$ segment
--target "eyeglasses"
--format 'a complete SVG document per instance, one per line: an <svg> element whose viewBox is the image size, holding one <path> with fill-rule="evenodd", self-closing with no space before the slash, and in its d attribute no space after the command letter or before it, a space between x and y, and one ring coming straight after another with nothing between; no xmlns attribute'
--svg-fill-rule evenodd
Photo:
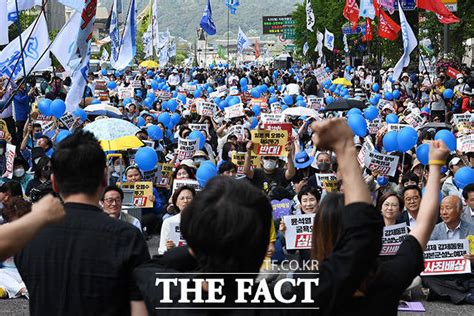
<svg viewBox="0 0 474 316"><path fill-rule="evenodd" d="M108 199L104 199L104 202L109 205L112 205L115 201L115 204L121 204L122 202L121 198L106 198Z"/></svg>
<svg viewBox="0 0 474 316"><path fill-rule="evenodd" d="M416 196L417 197L409 198L405 198L405 201L409 203L413 201L414 202L418 201L420 198Z"/></svg>

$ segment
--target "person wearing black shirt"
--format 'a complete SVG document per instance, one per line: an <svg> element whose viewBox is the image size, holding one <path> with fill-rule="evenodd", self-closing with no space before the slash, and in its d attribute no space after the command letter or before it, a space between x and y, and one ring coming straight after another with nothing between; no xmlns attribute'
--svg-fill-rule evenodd
<svg viewBox="0 0 474 316"><path fill-rule="evenodd" d="M53 189L60 194L65 203L65 217L63 221L49 226L41 231L32 240L15 258L16 265L28 289L30 296L30 315L128 315L138 312L142 297L132 278L132 272L135 267L149 259L148 248L139 230L130 224L111 218L98 207L107 181L106 157L98 142L91 133L77 132L60 143L51 160L53 174L51 178Z"/></svg>

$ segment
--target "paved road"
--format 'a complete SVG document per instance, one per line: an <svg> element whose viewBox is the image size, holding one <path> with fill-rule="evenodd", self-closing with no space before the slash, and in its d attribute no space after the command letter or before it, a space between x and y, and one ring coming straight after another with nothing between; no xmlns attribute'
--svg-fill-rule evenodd
<svg viewBox="0 0 474 316"><path fill-rule="evenodd" d="M426 313L398 313L402 316L429 315L441 315L445 316L450 315L458 315L463 316L470 315L474 315L474 306L470 305L455 305L447 303L434 302L423 302L423 304L426 309ZM21 299L5 300L0 300L0 316L13 315L17 316L28 315L29 310L28 305L28 301L22 298ZM157 236L148 241L148 247L149 245L151 256L157 253L158 244L159 240ZM54 296L54 293L50 294Z"/></svg>

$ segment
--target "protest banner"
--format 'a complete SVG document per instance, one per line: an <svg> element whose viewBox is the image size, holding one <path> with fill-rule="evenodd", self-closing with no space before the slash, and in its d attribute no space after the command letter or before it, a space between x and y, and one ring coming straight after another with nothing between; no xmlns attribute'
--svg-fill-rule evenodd
<svg viewBox="0 0 474 316"><path fill-rule="evenodd" d="M385 226L383 229L382 243L382 247L381 251L379 255L381 256L394 255L397 253L401 243L405 240L409 233L409 229L405 222L397 225Z"/></svg>
<svg viewBox="0 0 474 316"><path fill-rule="evenodd" d="M367 121L367 128L369 132L369 134L374 135L379 131L382 124L382 122L380 119L376 119L372 121Z"/></svg>
<svg viewBox="0 0 474 316"><path fill-rule="evenodd" d="M245 152L234 152L236 151L232 152L232 163L234 163L237 167L237 174L242 175L244 174L243 171L245 160ZM253 169L262 167L261 166L261 158L253 153L251 155L251 168Z"/></svg>
<svg viewBox="0 0 474 316"><path fill-rule="evenodd" d="M318 186L325 189L327 193L328 192L337 192L337 183L338 181L336 175L337 174L331 173L327 174L315 174L317 181Z"/></svg>
<svg viewBox="0 0 474 316"><path fill-rule="evenodd" d="M265 123L263 124L263 128L264 130L277 131L287 131L288 135L288 142L291 141L293 130L291 123Z"/></svg>
<svg viewBox="0 0 474 316"><path fill-rule="evenodd" d="M268 106L267 99L263 98L252 98L249 103L249 108L253 108L251 107L255 105L259 106L262 112L267 112L268 110Z"/></svg>
<svg viewBox="0 0 474 316"><path fill-rule="evenodd" d="M214 115L215 109L216 107L214 103L201 101L196 104L196 110L198 115L211 117Z"/></svg>
<svg viewBox="0 0 474 316"><path fill-rule="evenodd" d="M331 80L331 74L326 71L325 68L326 67L321 67L319 68L318 68L313 71L318 83L322 84L328 80Z"/></svg>
<svg viewBox="0 0 474 316"><path fill-rule="evenodd" d="M131 80L130 82L130 86L134 89L141 89L142 87L142 85L141 80Z"/></svg>
<svg viewBox="0 0 474 316"><path fill-rule="evenodd" d="M308 108L315 109L313 110L318 110L322 107L324 106L324 98L312 96L308 96L310 97L307 97L307 102Z"/></svg>
<svg viewBox="0 0 474 316"><path fill-rule="evenodd" d="M143 182L126 182L122 183L121 188L124 190L133 190L133 206L137 208L153 208L153 203L150 199L151 196L153 196L153 186L152 182L141 181Z"/></svg>
<svg viewBox="0 0 474 316"><path fill-rule="evenodd" d="M461 152L466 153L474 152L474 134L468 134L470 135L465 135L461 137L457 138L457 150Z"/></svg>
<svg viewBox="0 0 474 316"><path fill-rule="evenodd" d="M169 240L171 240L175 245L175 247L178 247L186 245L186 242L183 237L180 230L180 223L172 223L170 228L169 235Z"/></svg>
<svg viewBox="0 0 474 316"><path fill-rule="evenodd" d="M162 101L166 101L170 100L173 96L171 92L163 91L159 91L157 97Z"/></svg>
<svg viewBox="0 0 474 316"><path fill-rule="evenodd" d="M230 127L230 128L227 135L230 136L230 135L234 135L237 137L238 141L243 141L245 137L245 127L244 129L243 125L234 125Z"/></svg>
<svg viewBox="0 0 474 316"><path fill-rule="evenodd" d="M387 132L392 131L397 131L397 132L406 127L411 126L407 124L388 124L387 127Z"/></svg>
<svg viewBox="0 0 474 316"><path fill-rule="evenodd" d="M272 113L277 114L282 113L282 106L279 102L275 102L270 105L271 111Z"/></svg>
<svg viewBox="0 0 474 316"><path fill-rule="evenodd" d="M95 93L98 97L100 101L108 101L109 99L109 91L107 87L107 82L103 79L97 79L95 82L95 89L94 87Z"/></svg>
<svg viewBox="0 0 474 316"><path fill-rule="evenodd" d="M291 200L287 199L284 199L280 200L272 200L271 203L273 211L273 219L279 219L283 217L283 216L287 216L291 214L291 211L293 203Z"/></svg>
<svg viewBox="0 0 474 316"><path fill-rule="evenodd" d="M5 171L3 175L1 176L4 178L12 179L13 175L14 160L16 155L16 146L13 145L7 142L6 146L6 150L5 154L6 160Z"/></svg>
<svg viewBox="0 0 474 316"><path fill-rule="evenodd" d="M178 143L178 149L177 151L178 155L177 159L180 161L187 159L191 159L198 147L197 146L198 139L194 139L194 140L179 138Z"/></svg>
<svg viewBox="0 0 474 316"><path fill-rule="evenodd" d="M191 93L195 91L197 89L197 85L192 85L188 83L183 83L183 89L187 92L191 92Z"/></svg>
<svg viewBox="0 0 474 316"><path fill-rule="evenodd" d="M364 164L367 168L373 172L375 171L384 176L386 175L390 176L394 176L397 169L399 158L398 156L387 155L373 152L369 152L365 157Z"/></svg>
<svg viewBox="0 0 474 316"><path fill-rule="evenodd" d="M288 250L303 249L311 249L312 243L312 231L315 215L313 214L305 214L303 215L295 215L283 216L283 220L285 224L286 228L285 235L287 248Z"/></svg>
<svg viewBox="0 0 474 316"><path fill-rule="evenodd" d="M369 155L367 153L372 152L376 149L375 148L370 138L371 137L366 137L365 139L364 137L364 142L360 151L357 158L359 163L362 166L366 166L364 165L365 157Z"/></svg>
<svg viewBox="0 0 474 316"><path fill-rule="evenodd" d="M161 163L158 165L158 169L161 173L161 177L159 182L157 182L157 186L160 187L166 187L171 184L170 183L172 177L174 164L165 163Z"/></svg>
<svg viewBox="0 0 474 316"><path fill-rule="evenodd" d="M404 117L404 121L416 129L420 128L424 123L424 120L422 116L416 113L413 112Z"/></svg>
<svg viewBox="0 0 474 316"><path fill-rule="evenodd" d="M230 106L224 109L225 114L225 118L228 119L244 116L244 110L243 105L244 104L241 103Z"/></svg>
<svg viewBox="0 0 474 316"><path fill-rule="evenodd" d="M474 113L466 112L467 113L459 114L454 114L453 116L453 120L454 124L459 125L457 124L464 123L469 123L471 120L471 118Z"/></svg>
<svg viewBox="0 0 474 316"><path fill-rule="evenodd" d="M191 124L191 123L187 126L193 131L205 131L208 136L209 134L209 128L208 124Z"/></svg>
<svg viewBox="0 0 474 316"><path fill-rule="evenodd" d="M129 86L130 87L118 87L118 96L120 100L122 100L126 98L133 98L135 93L134 92L134 88Z"/></svg>
<svg viewBox="0 0 474 316"><path fill-rule="evenodd" d="M459 239L457 240L439 240L429 241L424 254L424 263L425 269L421 274L421 276L443 275L471 273L471 268L470 261L463 256L469 252L469 244L467 239Z"/></svg>
<svg viewBox="0 0 474 316"><path fill-rule="evenodd" d="M66 112L60 119L60 120L68 130L71 130L72 126L73 127L75 120L75 119L72 113Z"/></svg>
<svg viewBox="0 0 474 316"><path fill-rule="evenodd" d="M259 130L252 130L251 133L252 141L254 144L253 151L256 155L261 156L286 156L287 154L285 147L288 141L288 132L284 130L279 131Z"/></svg>
<svg viewBox="0 0 474 316"><path fill-rule="evenodd" d="M175 191L181 187L186 186L194 188L194 190L197 192L202 190L200 189L202 189L197 180L187 179L183 179L179 180L174 180L173 182L172 195L173 195Z"/></svg>
<svg viewBox="0 0 474 316"><path fill-rule="evenodd" d="M281 113L263 113L265 114L261 114L261 122L264 123L283 123L285 119L285 115Z"/></svg>

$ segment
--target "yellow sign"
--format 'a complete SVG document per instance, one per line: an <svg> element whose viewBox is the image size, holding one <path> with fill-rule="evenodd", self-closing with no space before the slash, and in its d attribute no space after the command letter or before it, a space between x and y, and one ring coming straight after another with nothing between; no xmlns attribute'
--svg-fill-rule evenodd
<svg viewBox="0 0 474 316"><path fill-rule="evenodd" d="M170 181L172 176L173 170L173 164L160 163L159 166L161 169L161 180L157 185L157 186L162 187L167 187L169 184L170 186Z"/></svg>
<svg viewBox="0 0 474 316"><path fill-rule="evenodd" d="M244 169L245 157L245 153L233 152L232 155L232 163L234 163L237 167L237 174L244 174L243 169ZM261 160L259 156L252 154L251 157L251 165L253 169L262 167L261 166Z"/></svg>
<svg viewBox="0 0 474 316"><path fill-rule="evenodd" d="M153 195L153 186L152 182L127 182L122 184L122 189L134 189L133 204L134 206L140 208L153 208L153 203L150 199Z"/></svg>
<svg viewBox="0 0 474 316"><path fill-rule="evenodd" d="M465 238L469 241L469 247L471 256L473 253L474 255L474 235L469 235Z"/></svg>
<svg viewBox="0 0 474 316"><path fill-rule="evenodd" d="M285 130L252 130L251 135L252 141L254 144L253 152L259 156L286 156L287 152L285 146L288 140L288 132Z"/></svg>

